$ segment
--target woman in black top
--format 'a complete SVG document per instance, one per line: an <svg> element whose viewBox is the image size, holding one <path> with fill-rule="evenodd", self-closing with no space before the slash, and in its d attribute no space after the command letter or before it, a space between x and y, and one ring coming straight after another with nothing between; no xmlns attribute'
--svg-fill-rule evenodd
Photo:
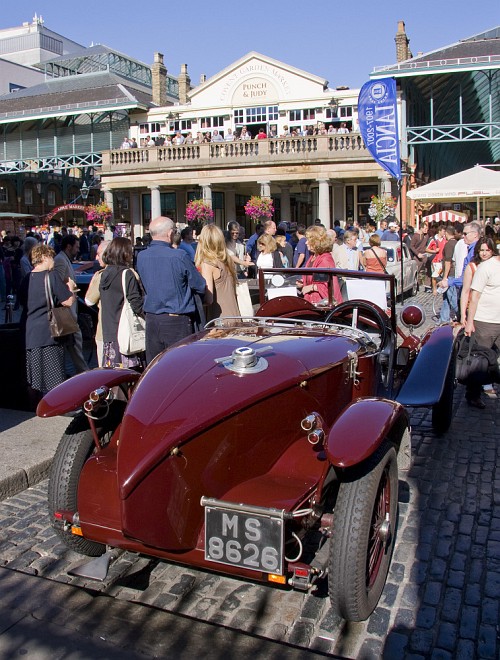
<svg viewBox="0 0 500 660"><path fill-rule="evenodd" d="M143 353L130 356L123 355L119 350L117 335L120 318L124 302L122 279L123 270L127 271L125 278L127 299L136 314L142 315L144 294L137 273L132 269L133 257L133 249L130 239L119 237L112 239L103 256L106 267L102 274L99 289L100 293L103 342L103 367L145 367L145 357Z"/></svg>
<svg viewBox="0 0 500 660"><path fill-rule="evenodd" d="M29 287L27 293L26 350L27 381L32 389L33 403L37 402L44 394L65 380L64 361L64 338L53 338L50 332L47 300L45 290L45 277L49 277L54 306L60 306L71 307L74 300L74 295L69 289L60 276L54 269L55 250L44 244L35 246L31 252L31 258L33 265L33 269L29 276Z"/></svg>

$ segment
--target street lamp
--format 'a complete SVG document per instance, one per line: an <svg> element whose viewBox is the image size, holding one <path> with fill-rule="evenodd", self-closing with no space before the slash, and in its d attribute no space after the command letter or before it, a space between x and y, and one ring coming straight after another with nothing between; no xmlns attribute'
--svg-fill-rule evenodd
<svg viewBox="0 0 500 660"><path fill-rule="evenodd" d="M89 195L90 189L88 185L84 182L81 187L80 192L85 206Z"/></svg>
<svg viewBox="0 0 500 660"><path fill-rule="evenodd" d="M333 98L328 102L328 107L330 108L332 117L337 116L338 108L338 103L337 99Z"/></svg>

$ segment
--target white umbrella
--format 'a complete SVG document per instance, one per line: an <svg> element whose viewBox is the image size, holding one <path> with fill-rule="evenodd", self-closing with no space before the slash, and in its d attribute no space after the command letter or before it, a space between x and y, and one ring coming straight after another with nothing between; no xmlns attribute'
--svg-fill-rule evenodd
<svg viewBox="0 0 500 660"><path fill-rule="evenodd" d="M416 200L441 201L445 200L454 201L475 199L477 203L477 217L480 218L480 199L500 197L500 172L481 166L476 166L453 175L441 179L412 190L407 193L408 198Z"/></svg>

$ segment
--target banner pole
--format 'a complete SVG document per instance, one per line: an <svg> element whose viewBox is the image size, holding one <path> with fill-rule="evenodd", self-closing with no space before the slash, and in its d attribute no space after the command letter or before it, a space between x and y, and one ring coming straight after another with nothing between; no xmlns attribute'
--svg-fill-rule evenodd
<svg viewBox="0 0 500 660"><path fill-rule="evenodd" d="M400 285L401 293L401 303L403 306L404 298L404 261L403 238L403 230L401 216L402 216L401 209L401 179L397 179L398 199L398 203L400 210L400 247L401 257L400 261L401 267L401 287Z"/></svg>

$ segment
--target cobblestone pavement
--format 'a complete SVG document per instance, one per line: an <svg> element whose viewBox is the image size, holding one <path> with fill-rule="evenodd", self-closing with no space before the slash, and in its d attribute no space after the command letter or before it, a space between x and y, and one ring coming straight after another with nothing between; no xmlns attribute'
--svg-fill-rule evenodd
<svg viewBox="0 0 500 660"><path fill-rule="evenodd" d="M400 477L398 538L387 583L378 607L368 621L350 625L333 615L326 595L287 591L182 567L124 552L113 564L106 582L98 583L68 576L66 570L86 561L60 544L49 523L46 504L47 480L0 504L0 566L105 593L117 599L147 604L160 609L306 647L351 658L434 658L498 658L500 654L500 432L499 425L500 399L487 399L484 412L468 408L463 399L464 387L456 387L453 423L448 433L438 437L431 428L430 411L418 410L412 414L413 467ZM419 294L417 300L429 308L429 294Z"/></svg>

